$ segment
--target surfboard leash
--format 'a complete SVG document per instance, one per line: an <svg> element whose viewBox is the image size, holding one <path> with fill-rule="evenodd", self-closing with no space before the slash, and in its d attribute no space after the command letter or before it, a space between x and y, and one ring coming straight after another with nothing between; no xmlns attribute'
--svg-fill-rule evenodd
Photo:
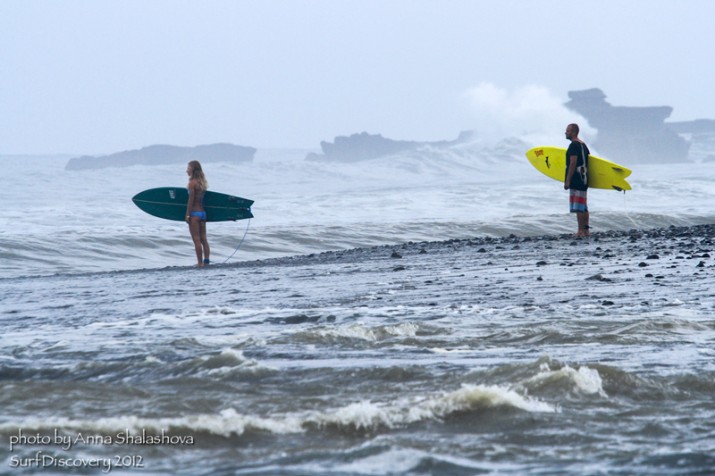
<svg viewBox="0 0 715 476"><path fill-rule="evenodd" d="M237 253L245 239L246 236L249 228L251 219L249 218L247 222L247 225L244 234L235 250L233 252L222 264L225 264Z"/></svg>
<svg viewBox="0 0 715 476"><path fill-rule="evenodd" d="M623 194L623 207L625 215L636 228L636 229L640 229L641 227L630 215L627 204L626 196L626 192L624 189Z"/></svg>

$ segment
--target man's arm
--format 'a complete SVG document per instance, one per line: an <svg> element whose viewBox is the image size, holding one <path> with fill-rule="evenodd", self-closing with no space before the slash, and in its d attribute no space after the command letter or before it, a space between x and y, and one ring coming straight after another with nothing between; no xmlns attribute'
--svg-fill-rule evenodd
<svg viewBox="0 0 715 476"><path fill-rule="evenodd" d="M566 175L564 183L564 189L569 189L571 180L575 172L577 163L578 157L574 155L575 156L570 156L569 165Z"/></svg>

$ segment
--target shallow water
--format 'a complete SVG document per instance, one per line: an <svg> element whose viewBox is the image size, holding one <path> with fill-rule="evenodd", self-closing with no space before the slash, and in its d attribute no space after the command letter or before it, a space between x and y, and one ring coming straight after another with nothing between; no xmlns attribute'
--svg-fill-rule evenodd
<svg viewBox="0 0 715 476"><path fill-rule="evenodd" d="M645 278L639 260L624 253L626 239L573 244L568 240L481 244L468 241L379 248L198 270L188 268L2 280L4 323L2 375L4 415L0 427L6 445L12 436L58 433L77 442L67 451L48 445L17 444L6 462L29 461L40 451L58 456L141 459L148 471L171 474L576 474L706 474L715 462L715 407L712 403L715 331L712 259L705 268L675 254L650 267L661 279ZM607 279L589 282L567 254L577 247ZM156 444L126 444L127 436L144 432L158 439ZM160 442L161 434L192 439L193 444ZM82 444L88 435L101 435L103 444Z"/></svg>
<svg viewBox="0 0 715 476"><path fill-rule="evenodd" d="M290 474L371 475L394 474L708 474L715 466L714 346L713 231L598 234L588 242L560 237L498 238L513 233L522 237L572 230L562 214L564 195L557 193L553 203L544 198L548 182L521 187L503 186L515 196L502 203L486 160L475 165L458 155L439 167L424 164L398 188L384 174L405 164L374 165L371 184L352 179L358 165L288 165L267 160L250 166L228 166L224 176L209 178L213 189L232 192L226 184L241 176L237 194L256 200L256 219L234 261L199 271L190 267L192 251L184 227L146 217L125 200L133 190L182 182L170 167L85 173L82 187L62 203L21 192L17 219L23 226L2 231L4 269L0 287L3 334L0 344L0 444L8 449L0 474L65 473L61 461L97 475L110 466L113 474ZM640 222L668 226L709 220L710 211L691 202L692 195L712 193L685 168L665 179L653 168L625 199L614 192L611 206L604 198L592 218L597 228L630 229ZM216 258L230 255L244 223L212 226ZM69 174L51 166L34 177L55 194ZM443 184L468 170L485 174L446 189ZM281 186L265 191L267 169ZM663 198L664 190L684 190L681 198ZM357 245L403 244L330 252ZM682 204L677 212L664 208L665 201ZM41 221L51 210L60 223ZM346 214L351 195L359 205Z"/></svg>

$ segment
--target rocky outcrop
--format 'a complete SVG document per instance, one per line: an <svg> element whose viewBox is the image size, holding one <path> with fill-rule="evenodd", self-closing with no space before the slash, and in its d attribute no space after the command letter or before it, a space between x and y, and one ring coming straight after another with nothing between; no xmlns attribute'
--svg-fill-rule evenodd
<svg viewBox="0 0 715 476"><path fill-rule="evenodd" d="M598 133L592 146L607 158L623 163L644 162L652 163L661 162L677 162L687 160L691 143L681 135L686 134L715 135L715 121L704 119L693 121L667 123L666 119L671 115L673 108L669 106L641 107L613 106L605 100L606 95L598 88L579 91L572 91L568 93L570 100L564 105L586 118L591 126L597 129Z"/></svg>
<svg viewBox="0 0 715 476"><path fill-rule="evenodd" d="M225 162L236 163L252 161L256 151L253 147L240 146L226 143L202 145L194 147L185 147L166 145L154 145L135 150L125 151L103 156L84 156L70 159L65 168L67 170L95 169L109 167L125 167L135 165L156 165L178 163L186 163L192 160L198 160L202 162Z"/></svg>
<svg viewBox="0 0 715 476"><path fill-rule="evenodd" d="M472 137L472 132L466 131L461 133L457 139L450 141L443 141L427 142L395 140L386 138L379 134L371 134L364 132L347 136L338 136L331 142L321 141L321 147L322 153L310 153L306 156L306 160L317 161L333 161L352 162L383 157L428 146L435 147L445 147L469 141Z"/></svg>

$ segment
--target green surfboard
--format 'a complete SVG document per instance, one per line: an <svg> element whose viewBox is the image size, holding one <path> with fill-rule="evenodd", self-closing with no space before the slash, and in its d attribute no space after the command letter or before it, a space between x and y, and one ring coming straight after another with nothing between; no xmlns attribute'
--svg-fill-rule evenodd
<svg viewBox="0 0 715 476"><path fill-rule="evenodd" d="M188 192L186 188L178 187L162 187L145 190L134 196L132 200L140 209L149 214L164 219L179 221L185 221ZM203 205L207 215L207 221L211 222L226 221L232 221L253 218L251 207L254 201L243 198L210 191L206 191L204 196Z"/></svg>

